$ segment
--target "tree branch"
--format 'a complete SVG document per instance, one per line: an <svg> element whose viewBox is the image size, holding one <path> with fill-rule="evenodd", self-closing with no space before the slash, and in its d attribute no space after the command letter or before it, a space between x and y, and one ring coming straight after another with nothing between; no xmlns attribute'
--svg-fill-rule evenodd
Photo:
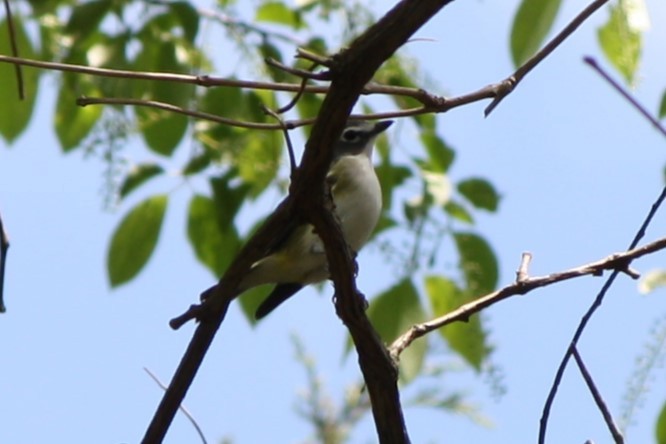
<svg viewBox="0 0 666 444"><path fill-rule="evenodd" d="M585 365L575 345L574 345L571 351L579 369L592 395L597 406L601 412L603 417L616 444L624 444L624 438L621 432L617 426L606 404L591 375Z"/></svg>
<svg viewBox="0 0 666 444"><path fill-rule="evenodd" d="M620 269L615 269L609 276L605 282L589 308L585 313L577 327L569 346L562 359L558 368L552 385L545 402L540 422L538 441L539 444L544 444L548 421L553 402L567 365L572 355L572 350L577 344L592 316L601 305L607 292L620 272ZM664 187L661 193L652 206L642 225L637 232L628 249L633 249L645 234L646 229L651 222L658 209L666 198L666 187ZM630 263L626 263L627 267Z"/></svg>
<svg viewBox="0 0 666 444"><path fill-rule="evenodd" d="M9 242L8 237L5 231L1 214L0 217L0 313L4 313L6 309L4 302L4 291L5 269L7 254L10 245Z"/></svg>
<svg viewBox="0 0 666 444"><path fill-rule="evenodd" d="M629 269L629 264L633 260L666 248L666 237L640 247L621 253L613 254L603 259L567 270L537 277L527 277L523 261L520 268L521 273L516 282L466 304L438 318L412 326L409 330L396 339L389 348L392 356L397 357L415 340L439 328L457 321L467 321L469 317L494 304L515 295L523 295L535 289L571 279L586 276L600 276L605 270L612 270L617 273L623 272L636 279L637 273Z"/></svg>

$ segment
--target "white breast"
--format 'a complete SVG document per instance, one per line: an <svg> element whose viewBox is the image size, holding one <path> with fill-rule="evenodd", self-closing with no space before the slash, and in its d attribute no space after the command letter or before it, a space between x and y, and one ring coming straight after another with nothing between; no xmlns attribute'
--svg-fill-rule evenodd
<svg viewBox="0 0 666 444"><path fill-rule="evenodd" d="M356 156L346 156L338 160L332 171L336 176L336 180L332 189L333 200L335 204L335 210L340 221L345 238L350 247L357 253L365 243L371 235L379 219L382 206L380 185L372 164L369 158L363 155Z"/></svg>

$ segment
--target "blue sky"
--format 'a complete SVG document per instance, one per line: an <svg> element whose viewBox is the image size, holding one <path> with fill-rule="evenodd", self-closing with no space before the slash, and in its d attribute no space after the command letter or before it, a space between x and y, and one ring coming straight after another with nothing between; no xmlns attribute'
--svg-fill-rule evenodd
<svg viewBox="0 0 666 444"><path fill-rule="evenodd" d="M9 312L0 317L0 337L4 338L0 364L0 442L134 443L139 440L163 393L141 369L146 366L167 382L191 336L193 325L173 333L167 321L184 310L215 279L197 263L185 239L184 212L191 191L174 180L152 184L134 202L152 192L170 191L168 215L155 256L135 281L112 292L103 271L108 238L132 200L114 212L103 211L103 162L80 151L64 156L59 151L52 129L54 82L47 77L41 86L38 109L28 132L16 144L0 148L0 210L12 241L4 290ZM584 55L600 56L596 41L596 27L606 19L603 9L528 77L488 118L483 119L484 102L438 116L445 137L458 151L452 177L482 176L490 178L503 195L499 214L480 216L478 230L490 239L501 263L500 285L511 283L522 251L533 252L532 275L541 275L589 262L626 248L663 184L664 140L581 60ZM252 330L236 308L231 310L185 402L212 443L228 436L238 443L302 442L312 431L293 411L297 396L304 389L305 371L295 363L290 334L298 334L313 357L332 396L339 401L346 385L360 377L353 357L342 361L345 332L329 301L330 289L320 294L310 289ZM583 278L510 299L484 312L507 393L497 401L484 381L465 372L448 375L437 383L464 392L495 425L483 429L464 418L421 408L407 408L406 419L414 443L535 442L541 410L557 366L579 320L603 282L598 278ZM433 79L435 93L458 96L503 78L512 72L507 44L510 21L517 2L458 2L453 3L416 35L433 41L414 41L406 49ZM641 297L633 281L621 276L582 339L581 352L612 410L618 413L628 379L656 321L665 322L666 304L663 291ZM601 418L577 371L570 366L555 403L549 430L549 442L611 442ZM636 96L654 111L666 84L663 44L666 39L666 5L656 0L647 1L654 26L647 36ZM633 442L652 443L655 418L666 394L666 385L660 368L627 436ZM369 295L384 289L382 256L370 245L360 256L359 286ZM167 437L167 443L197 442L194 430L180 414ZM407 150L418 136L410 125L397 124L390 131L399 138L394 149ZM376 442L369 417L354 432L352 443ZM555 26L559 29L587 3L566 1ZM664 253L634 263L641 273L664 265ZM662 210L647 233L646 242L663 236L665 216ZM137 162L150 156L137 144L125 154ZM376 10L386 10L392 3L377 1Z"/></svg>

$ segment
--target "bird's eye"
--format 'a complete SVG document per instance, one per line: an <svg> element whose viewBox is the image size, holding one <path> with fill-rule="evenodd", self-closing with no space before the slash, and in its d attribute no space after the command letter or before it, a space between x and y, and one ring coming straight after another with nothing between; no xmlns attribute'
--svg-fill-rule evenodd
<svg viewBox="0 0 666 444"><path fill-rule="evenodd" d="M358 140L360 132L356 130L350 129L348 129L343 132L341 137L343 141L348 142L353 142Z"/></svg>

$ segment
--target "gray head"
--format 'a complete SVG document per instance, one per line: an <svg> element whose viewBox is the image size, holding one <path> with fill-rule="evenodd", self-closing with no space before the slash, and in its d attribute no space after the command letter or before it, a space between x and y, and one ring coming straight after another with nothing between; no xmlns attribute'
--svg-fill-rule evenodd
<svg viewBox="0 0 666 444"><path fill-rule="evenodd" d="M378 121L349 120L346 125L335 147L335 159L345 155L357 155L363 153L369 157L371 156L375 138L382 132L386 130L393 122L392 120Z"/></svg>

